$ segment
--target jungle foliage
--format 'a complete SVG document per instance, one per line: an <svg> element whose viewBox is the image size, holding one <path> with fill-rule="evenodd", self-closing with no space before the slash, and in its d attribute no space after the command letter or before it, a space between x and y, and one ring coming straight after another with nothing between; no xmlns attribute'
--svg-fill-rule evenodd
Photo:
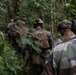
<svg viewBox="0 0 76 75"><path fill-rule="evenodd" d="M72 20L76 14L76 0L0 0L0 32L1 30L0 35L0 75L25 75L25 68L24 68L26 64L27 61L26 61L15 52L14 47L13 49L8 41L7 36L7 24L11 21L9 20L17 18L24 21L25 21L25 26L29 28L32 28L33 26L33 21L38 17L40 17L44 22L44 28L52 32L53 36L53 38L54 38L58 37L57 26L59 22L60 21L64 19L67 19ZM21 39L23 44L25 45L26 43L30 44L33 48L35 48L36 51L39 48L36 48L32 43L30 39L27 39L27 40L22 37Z"/></svg>
<svg viewBox="0 0 76 75"><path fill-rule="evenodd" d="M20 59L22 58L18 56L15 51L11 46L11 45L8 44L8 40L7 42L5 36L1 31L0 34L0 75L22 75L22 71L23 73L22 69L24 65L23 59Z"/></svg>

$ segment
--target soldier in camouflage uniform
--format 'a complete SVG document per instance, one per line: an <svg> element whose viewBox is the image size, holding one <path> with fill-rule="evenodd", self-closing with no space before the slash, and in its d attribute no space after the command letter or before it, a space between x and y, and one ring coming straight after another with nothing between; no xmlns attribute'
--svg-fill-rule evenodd
<svg viewBox="0 0 76 75"><path fill-rule="evenodd" d="M11 22L7 25L8 33L8 35L9 41L13 47L14 47L17 52L18 53L22 54L23 58L25 57L25 52L22 51L25 49L22 44L21 39L21 38L23 35L26 39L27 35L27 34L29 30L28 28L24 26L25 24L25 22L18 19L12 20L11 18Z"/></svg>
<svg viewBox="0 0 76 75"><path fill-rule="evenodd" d="M45 34L46 36L43 38L47 37L47 39L49 43L48 49L49 47L52 48L52 43L53 39L51 33L52 32L50 32L45 29L43 29L43 24L44 22L39 18L37 18L34 22L34 28L33 32L37 32L35 31L40 32L41 32ZM42 48L45 49L47 48L45 44ZM46 41L46 40L45 39L45 41Z"/></svg>
<svg viewBox="0 0 76 75"><path fill-rule="evenodd" d="M43 69L43 65L46 59L49 55L49 53L48 49L50 48L51 50L52 46L52 37L50 32L46 30L43 29L43 21L39 18L37 18L34 22L34 30L32 32L35 37L40 41L41 41L41 45L40 48L42 51L42 55L41 55L36 52L33 53L32 57L33 63L32 61L33 66L32 67L32 71L34 68L34 73L33 71L34 74L32 75L41 75Z"/></svg>
<svg viewBox="0 0 76 75"><path fill-rule="evenodd" d="M71 25L72 25L70 21L68 20L64 20L60 22L58 26L58 31L60 32L61 36L60 38L55 41L54 46L55 46L66 41L67 41L72 38L76 36L74 34L71 30Z"/></svg>
<svg viewBox="0 0 76 75"><path fill-rule="evenodd" d="M46 65L46 75L76 75L76 39L72 39L74 40L71 40L65 43L61 44L57 46L53 49L53 53L50 57L48 63Z"/></svg>
<svg viewBox="0 0 76 75"><path fill-rule="evenodd" d="M74 37L68 41L58 45L52 50L52 53L48 59L47 63L46 61L45 71L45 75L76 75L76 37ZM71 28L72 30L76 35L76 24L74 26L73 24Z"/></svg>

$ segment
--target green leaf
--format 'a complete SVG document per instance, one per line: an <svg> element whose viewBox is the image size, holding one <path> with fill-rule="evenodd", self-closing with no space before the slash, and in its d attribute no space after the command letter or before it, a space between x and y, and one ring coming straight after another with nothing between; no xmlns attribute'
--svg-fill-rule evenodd
<svg viewBox="0 0 76 75"><path fill-rule="evenodd" d="M29 45L40 54L42 53L42 51L39 47L34 44L33 45L33 41L24 37L21 37L21 41L24 46Z"/></svg>

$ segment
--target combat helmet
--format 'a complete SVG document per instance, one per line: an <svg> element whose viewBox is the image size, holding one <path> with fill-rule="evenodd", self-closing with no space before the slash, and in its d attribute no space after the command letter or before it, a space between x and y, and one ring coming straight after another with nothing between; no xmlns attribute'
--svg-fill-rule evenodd
<svg viewBox="0 0 76 75"><path fill-rule="evenodd" d="M37 18L34 22L33 26L34 26L35 29L39 24L41 27L41 29L44 22L39 18Z"/></svg>
<svg viewBox="0 0 76 75"><path fill-rule="evenodd" d="M38 18L34 21L34 25L41 24L45 23L39 18Z"/></svg>
<svg viewBox="0 0 76 75"><path fill-rule="evenodd" d="M57 28L59 32L61 29L68 29L66 28L71 29L72 23L72 22L68 20L64 20L60 22Z"/></svg>

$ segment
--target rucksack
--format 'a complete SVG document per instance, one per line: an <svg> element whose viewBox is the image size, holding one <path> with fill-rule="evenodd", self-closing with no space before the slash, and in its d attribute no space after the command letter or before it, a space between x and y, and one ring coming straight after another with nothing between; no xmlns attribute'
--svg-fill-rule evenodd
<svg viewBox="0 0 76 75"><path fill-rule="evenodd" d="M72 31L76 34L76 19L73 19L72 24L72 28L71 26Z"/></svg>
<svg viewBox="0 0 76 75"><path fill-rule="evenodd" d="M49 44L47 35L46 34L46 30L39 30L37 31L33 31L33 35L40 41L41 45L40 47L46 49L44 48L49 48Z"/></svg>

